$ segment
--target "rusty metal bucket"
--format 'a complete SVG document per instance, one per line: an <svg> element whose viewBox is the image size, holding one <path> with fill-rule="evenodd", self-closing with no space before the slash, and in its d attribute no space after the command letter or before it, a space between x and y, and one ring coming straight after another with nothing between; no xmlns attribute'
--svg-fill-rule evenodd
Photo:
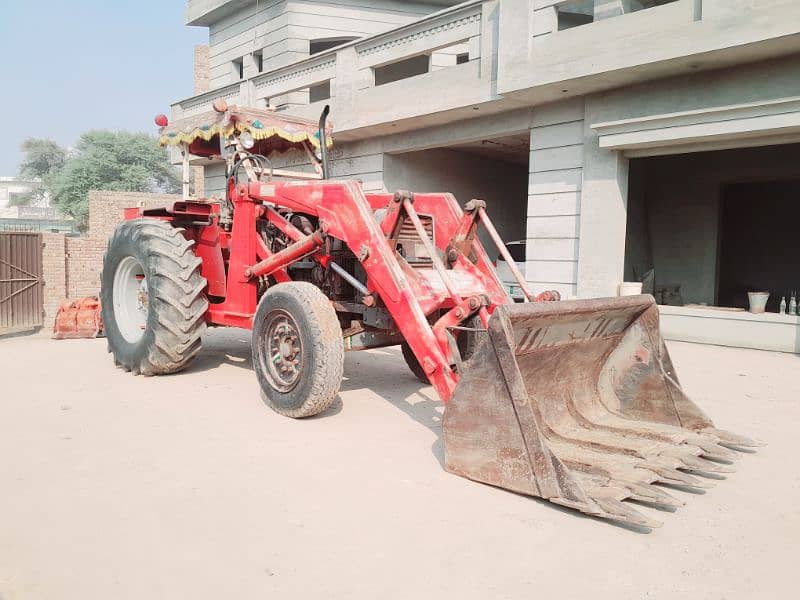
<svg viewBox="0 0 800 600"><path fill-rule="evenodd" d="M715 428L710 419L683 393L659 330L657 305L650 295L631 297L501 306L494 312L472 358L464 363L458 387L446 408L443 424L447 470L474 480L545 499L595 516L647 527L661 525L624 500L671 507L684 504L655 483L686 488L711 487L704 474L728 473L737 448L759 445L752 440Z"/></svg>

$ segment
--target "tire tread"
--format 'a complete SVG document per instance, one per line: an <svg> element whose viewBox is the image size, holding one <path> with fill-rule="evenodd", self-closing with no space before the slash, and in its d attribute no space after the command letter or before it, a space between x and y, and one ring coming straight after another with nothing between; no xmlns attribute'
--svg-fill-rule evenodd
<svg viewBox="0 0 800 600"><path fill-rule="evenodd" d="M159 220L143 218L124 222L116 228L110 239L104 258L103 288L101 294L104 321L110 317L113 304L109 287L113 287L113 273L106 273L106 269L113 269L117 264L112 264L117 246L129 243L142 249L149 263L146 267L151 309L157 311L153 319L148 318L148 327L152 327L152 341L137 361L115 350L110 338L108 351L114 354L115 363L134 374L157 375L178 372L188 365L200 349L202 335L206 328L205 315L208 309L208 302L204 293L207 283L199 271L203 261L193 253L194 242L182 236L184 230Z"/></svg>

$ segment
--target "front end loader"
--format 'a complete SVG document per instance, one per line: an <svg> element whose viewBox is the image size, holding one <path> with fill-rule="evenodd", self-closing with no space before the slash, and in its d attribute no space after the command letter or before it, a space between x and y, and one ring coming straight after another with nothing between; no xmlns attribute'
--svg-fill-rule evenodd
<svg viewBox="0 0 800 600"><path fill-rule="evenodd" d="M446 469L467 478L546 499L591 515L645 527L658 524L625 500L665 506L681 504L664 486L700 488L709 484L703 474L727 472L738 448L755 445L751 440L718 429L683 392L658 328L658 311L652 296L564 301L553 291L533 295L491 222L484 201L471 200L462 207L450 193L365 193L358 181L328 179L327 156L331 132L324 115L318 124L266 111L229 107L219 101L211 111L168 126L162 117L161 143L182 149L186 182L184 200L160 209L130 209L109 242L102 275L102 312L110 351L118 365L136 374L155 375L182 370L199 351L206 326L231 326L251 329L253 365L265 402L278 413L297 418L318 414L332 404L340 388L344 351L399 345L411 371L433 386L446 407L443 422ZM226 163L226 197L196 200L188 192L189 155L223 158ZM528 302L516 305L507 294L475 232L482 226L510 267ZM304 153L314 170L290 173L273 167L271 160L282 149Z"/></svg>

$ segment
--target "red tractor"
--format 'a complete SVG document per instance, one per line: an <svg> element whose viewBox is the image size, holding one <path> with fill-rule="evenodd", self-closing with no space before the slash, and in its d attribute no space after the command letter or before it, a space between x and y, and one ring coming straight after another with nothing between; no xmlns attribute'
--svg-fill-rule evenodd
<svg viewBox="0 0 800 600"><path fill-rule="evenodd" d="M658 330L658 311L651 296L562 302L553 291L533 296L489 219L484 201L471 200L462 207L450 193L365 193L358 181L329 179L327 153L331 137L324 112L319 124L267 112L216 104L215 110L161 128L161 143L183 148L185 181L184 200L160 209L130 209L109 241L102 277L102 317L114 362L134 374L155 375L180 371L198 354L206 326L232 326L251 329L253 366L266 403L278 413L299 419L324 411L338 395L345 351L399 345L411 371L422 381L431 383L446 406L443 424L447 469L465 477L548 499L593 515L649 527L656 523L622 500L631 499L672 506L677 500L651 483L702 487L703 479L690 472L726 471L735 447L753 445L748 439L720 430L684 395ZM192 199L188 189L189 155L225 158L227 187L224 199ZM529 303L512 303L475 232L483 226L512 270ZM273 168L270 158L285 150L304 152L314 172L289 172Z"/></svg>

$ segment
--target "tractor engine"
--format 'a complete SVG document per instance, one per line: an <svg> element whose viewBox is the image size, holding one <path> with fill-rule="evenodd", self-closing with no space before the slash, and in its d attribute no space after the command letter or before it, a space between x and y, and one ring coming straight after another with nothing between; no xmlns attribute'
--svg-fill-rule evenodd
<svg viewBox="0 0 800 600"><path fill-rule="evenodd" d="M365 287L367 279L366 273L354 254L341 240L328 236L321 251L331 259L326 266L310 257L293 263L287 267L293 281L306 281L320 288L326 296L332 300L349 303L359 302L363 294L341 274L343 271ZM260 224L259 233L271 252L276 253L283 250L294 242L272 223ZM319 228L317 216L278 211L286 220L305 235L310 235ZM277 284L272 278L265 278L259 290L259 299L269 286ZM338 265L338 269L331 264Z"/></svg>

